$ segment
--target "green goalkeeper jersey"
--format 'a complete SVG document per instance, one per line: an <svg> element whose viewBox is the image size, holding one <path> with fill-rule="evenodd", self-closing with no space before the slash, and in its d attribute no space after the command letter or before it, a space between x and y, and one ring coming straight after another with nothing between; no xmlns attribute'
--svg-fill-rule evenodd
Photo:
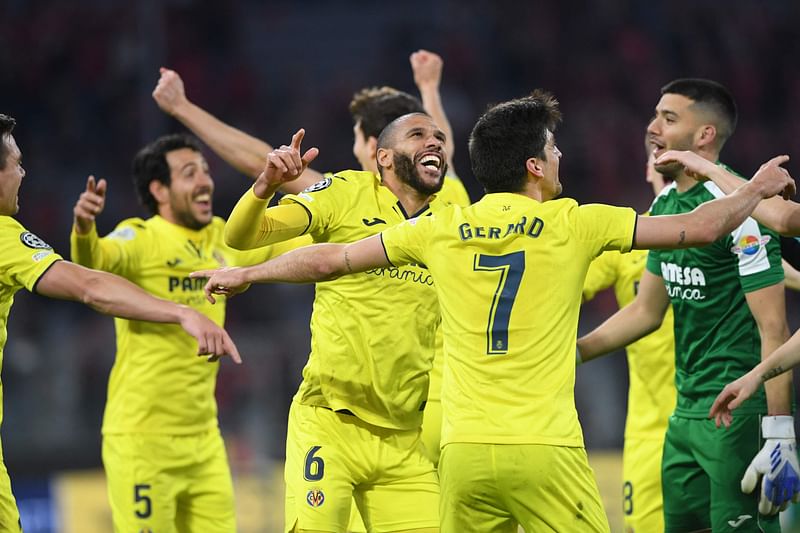
<svg viewBox="0 0 800 533"><path fill-rule="evenodd" d="M705 418L715 397L727 383L741 376L761 361L760 334L745 298L746 294L781 282L783 278L779 238L750 217L743 224L724 237L705 247L676 250L650 250L646 269L662 278L674 310L677 401L676 415L692 418ZM652 215L685 214L703 203L725 195L713 182L701 182L684 192L678 192L674 184L665 188L655 200L650 211ZM766 398L762 388L740 408L741 413L766 413Z"/></svg>

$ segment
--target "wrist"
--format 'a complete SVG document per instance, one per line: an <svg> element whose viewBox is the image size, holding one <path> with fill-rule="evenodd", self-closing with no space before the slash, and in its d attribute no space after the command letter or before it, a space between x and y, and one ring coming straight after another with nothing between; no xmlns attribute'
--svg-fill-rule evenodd
<svg viewBox="0 0 800 533"><path fill-rule="evenodd" d="M794 420L792 415L778 415L776 416L766 416L762 417L762 437L766 439L795 439Z"/></svg>
<svg viewBox="0 0 800 533"><path fill-rule="evenodd" d="M255 198L261 201L269 202L274 195L279 186L270 184L264 180L263 180L259 177L253 185L251 189Z"/></svg>

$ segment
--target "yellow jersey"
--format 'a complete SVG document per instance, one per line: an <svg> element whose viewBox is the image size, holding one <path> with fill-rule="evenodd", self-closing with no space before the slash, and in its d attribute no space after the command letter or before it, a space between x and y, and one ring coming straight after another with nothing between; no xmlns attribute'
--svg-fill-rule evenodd
<svg viewBox="0 0 800 533"><path fill-rule="evenodd" d="M214 394L218 367L197 356L197 342L177 324L154 323L115 318L117 352L109 380L103 427L104 434L140 433L177 435L199 433L217 426L217 407ZM224 220L216 216L204 229L196 230L171 223L158 215L148 219L132 218L120 222L114 231L101 239L94 230L86 235L79 235L73 230L71 237L71 254L74 261L85 266L114 273L126 278L155 296L194 308L219 325L223 324L225 316L224 298L214 306L206 300L203 290L206 280L188 278L192 271L232 265L249 265L267 260L276 251L271 246L247 252L236 251L225 245L223 238Z"/></svg>
<svg viewBox="0 0 800 533"><path fill-rule="evenodd" d="M370 424L395 429L419 428L428 393L436 331L440 321L439 308L431 276L422 265L407 265L399 268L381 268L317 284L311 323L312 343L309 359L303 371L303 380L295 397L299 403L349 411ZM336 173L299 194L285 196L280 203L295 202L305 207L311 218L306 232L317 242L349 243L375 234L408 218L438 211L448 203L437 196L419 213L405 213L396 196L383 184L379 175L365 171L345 171Z"/></svg>
<svg viewBox="0 0 800 533"><path fill-rule="evenodd" d="M672 307L670 306L658 330L627 346L627 358L629 370L628 410L625 429L625 438L663 440L669 418L676 405L674 324ZM647 250L633 250L628 254L622 254L616 251L605 252L592 262L587 275L583 291L585 301L592 299L597 292L613 285L618 304L621 308L630 304L636 296L639 281L644 271L648 254Z"/></svg>
<svg viewBox="0 0 800 533"><path fill-rule="evenodd" d="M583 438L574 404L575 346L582 287L590 262L605 249L630 250L637 216L632 209L598 205L579 206L573 199L561 199L541 203L520 194L494 193L468 207L452 206L430 216L422 216L382 232L382 237L389 261L396 266L410 263L425 265L436 281L436 290L441 307L445 360L442 393L442 446L452 442L532 444L583 446Z"/></svg>
<svg viewBox="0 0 800 533"><path fill-rule="evenodd" d="M26 230L20 223L10 216L0 216L0 248L2 252L0 256L0 368L3 361L3 351L7 338L7 324L15 293L22 288L34 292L36 284L43 274L57 261L62 259L49 245L32 233ZM0 382L0 421L2 421L2 386Z"/></svg>

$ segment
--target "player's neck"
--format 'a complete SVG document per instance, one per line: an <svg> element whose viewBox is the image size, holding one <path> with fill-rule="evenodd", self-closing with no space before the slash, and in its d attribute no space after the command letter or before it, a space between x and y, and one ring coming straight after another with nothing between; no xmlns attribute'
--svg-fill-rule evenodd
<svg viewBox="0 0 800 533"><path fill-rule="evenodd" d="M398 199L405 212L410 216L422 210L430 202L430 196L420 192L409 185L402 182L394 176L384 176L383 183Z"/></svg>
<svg viewBox="0 0 800 533"><path fill-rule="evenodd" d="M687 191L696 185L700 180L687 175L682 170L675 178L676 188L677 192L682 193ZM716 163L719 158L719 152L712 152L701 148L701 149L692 150L697 154L710 161Z"/></svg>

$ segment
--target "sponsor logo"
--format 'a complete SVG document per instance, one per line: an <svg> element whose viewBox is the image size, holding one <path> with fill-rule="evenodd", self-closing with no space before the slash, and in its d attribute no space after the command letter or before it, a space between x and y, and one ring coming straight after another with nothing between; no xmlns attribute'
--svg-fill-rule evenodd
<svg viewBox="0 0 800 533"><path fill-rule="evenodd" d="M25 246L36 249L51 249L53 248L33 233L25 231L20 236L20 240Z"/></svg>
<svg viewBox="0 0 800 533"><path fill-rule="evenodd" d="M321 490L317 489L311 489L307 494L306 500L311 507L320 507L324 502L325 498L324 494Z"/></svg>
<svg viewBox="0 0 800 533"><path fill-rule="evenodd" d="M303 192L308 193L320 191L325 189L329 187L332 183L332 178L325 178L306 188Z"/></svg>
<svg viewBox="0 0 800 533"><path fill-rule="evenodd" d="M44 251L36 252L36 253L32 255L32 260L36 262L40 261L46 257L54 253L53 250L48 250Z"/></svg>
<svg viewBox="0 0 800 533"><path fill-rule="evenodd" d="M135 236L135 232L132 228L128 227L123 227L125 228L120 228L114 231L108 235L108 238L116 239L121 240L132 240Z"/></svg>
<svg viewBox="0 0 800 533"><path fill-rule="evenodd" d="M166 263L169 267L174 268L183 262L182 261L180 258L176 258L173 260L168 260Z"/></svg>
<svg viewBox="0 0 800 533"><path fill-rule="evenodd" d="M382 219L374 217L373 219L362 218L362 222L367 226L373 226L379 224L386 224L386 221Z"/></svg>
<svg viewBox="0 0 800 533"><path fill-rule="evenodd" d="M772 238L768 235L763 236L759 239L758 237L752 235L748 235L741 238L737 244L731 248L731 253L747 255L749 256L754 255L759 251L761 247L767 244Z"/></svg>
<svg viewBox="0 0 800 533"><path fill-rule="evenodd" d="M743 524L746 520L752 519L752 515L739 515L736 520L729 520L728 523L733 529L737 528Z"/></svg>

